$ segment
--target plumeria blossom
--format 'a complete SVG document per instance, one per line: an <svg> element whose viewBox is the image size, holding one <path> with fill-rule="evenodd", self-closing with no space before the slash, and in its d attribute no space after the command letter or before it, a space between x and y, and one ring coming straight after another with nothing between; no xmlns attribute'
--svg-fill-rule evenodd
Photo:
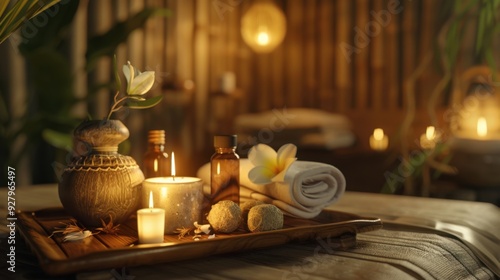
<svg viewBox="0 0 500 280"><path fill-rule="evenodd" d="M121 82L116 62L116 55L114 58L114 65L116 85L117 90L114 98L114 102L106 118L109 119L113 113L118 111L125 106L131 109L144 109L152 107L160 103L162 99L162 95L160 95L147 99L143 97L152 87L155 81L155 71L149 71L141 72L131 65L130 61L127 61L127 64L122 67L124 76L125 76L127 83L127 87L126 94L121 96L120 94Z"/></svg>
<svg viewBox="0 0 500 280"><path fill-rule="evenodd" d="M248 177L254 184L267 184L273 182L280 182L284 181L285 174L290 165L297 159L296 156L297 147L293 144L286 144L279 148L278 152L269 146L264 144L257 144L250 149L248 156L248 158L255 167L249 171Z"/></svg>
<svg viewBox="0 0 500 280"><path fill-rule="evenodd" d="M128 60L127 65L123 65L123 72L125 77L127 81L127 95L143 95L150 90L154 83L155 79L155 71L149 71L141 72L131 65L130 61Z"/></svg>

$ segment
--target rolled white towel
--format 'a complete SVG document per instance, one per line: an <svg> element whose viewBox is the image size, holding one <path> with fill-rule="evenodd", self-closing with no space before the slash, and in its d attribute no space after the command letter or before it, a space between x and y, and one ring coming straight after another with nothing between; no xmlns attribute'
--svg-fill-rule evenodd
<svg viewBox="0 0 500 280"><path fill-rule="evenodd" d="M318 162L302 161L296 161L291 164L285 175L284 182L280 182L263 185L253 184L248 177L248 173L253 167L252 163L247 159L240 159L240 196L242 200L249 199L253 199L260 200L278 207L287 215L303 218L312 218L317 216L323 209L337 201L345 192L346 184L345 178L341 172L334 166ZM207 163L198 170L197 176L210 185L210 164Z"/></svg>

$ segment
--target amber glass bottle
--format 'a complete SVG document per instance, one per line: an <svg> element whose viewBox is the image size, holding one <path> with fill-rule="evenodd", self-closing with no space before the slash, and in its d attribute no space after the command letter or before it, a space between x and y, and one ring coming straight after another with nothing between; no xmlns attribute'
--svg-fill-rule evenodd
<svg viewBox="0 0 500 280"><path fill-rule="evenodd" d="M214 138L214 144L215 152L211 158L211 201L212 205L222 200L231 200L239 205L239 197L240 199L239 190L240 187L239 182L239 157L236 151L237 135L216 135Z"/></svg>
<svg viewBox="0 0 500 280"><path fill-rule="evenodd" d="M165 143L165 130L152 130L148 132L148 149L144 156L143 163L143 171L145 178L158 177L164 177L169 176L170 170L170 166L169 155L164 151Z"/></svg>

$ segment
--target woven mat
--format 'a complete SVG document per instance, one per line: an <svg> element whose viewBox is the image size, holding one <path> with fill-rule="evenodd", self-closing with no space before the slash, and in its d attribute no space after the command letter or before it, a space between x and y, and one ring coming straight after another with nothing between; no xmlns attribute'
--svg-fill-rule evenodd
<svg viewBox="0 0 500 280"><path fill-rule="evenodd" d="M410 232L389 230L380 230L380 231L358 235L358 241L357 248L344 252L336 252L335 255L337 255L368 260L388 264L405 271L410 275L425 279L496 279L494 274L486 267L479 260L468 247L461 242L453 238L446 237L431 233Z"/></svg>

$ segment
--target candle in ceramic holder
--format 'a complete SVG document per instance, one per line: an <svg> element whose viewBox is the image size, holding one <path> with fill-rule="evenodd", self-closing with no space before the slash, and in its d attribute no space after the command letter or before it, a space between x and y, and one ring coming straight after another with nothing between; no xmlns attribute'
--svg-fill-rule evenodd
<svg viewBox="0 0 500 280"><path fill-rule="evenodd" d="M373 135L370 136L369 143L372 150L379 151L383 151L387 149L389 141L388 136L384 134L384 133L383 129L379 128L375 128L377 129L374 129Z"/></svg>
<svg viewBox="0 0 500 280"><path fill-rule="evenodd" d="M479 118L477 122L476 132L458 132L450 138L450 148L453 154L451 164L457 168L458 172L457 176L460 181L470 186L481 187L497 187L500 183L500 173L497 171L500 170L500 135L496 134L488 130L487 121L483 118Z"/></svg>
<svg viewBox="0 0 500 280"><path fill-rule="evenodd" d="M165 210L165 219L164 234L173 234L178 228L188 228L192 227L194 222L201 222L201 215L203 204L203 188L201 179L192 177L156 177L146 179L143 183L143 195L153 191L155 199L154 203L157 207ZM142 202L145 203L144 197Z"/></svg>
<svg viewBox="0 0 500 280"><path fill-rule="evenodd" d="M204 200L202 179L193 177L176 177L175 162L175 156L173 152L171 154L171 177L159 177L149 178L144 181L142 187L143 200L142 201L143 205L148 202L146 198L149 192L153 192L155 200L154 203L157 207L165 210L165 217L164 234L172 234L181 228L191 228L194 222L201 222L201 214Z"/></svg>
<svg viewBox="0 0 500 280"><path fill-rule="evenodd" d="M149 208L139 209L137 212L137 223L138 231L139 243L144 244L158 243L162 243L164 239L164 233L165 211L164 209L154 208L153 195L152 191L149 194L149 203L148 201Z"/></svg>

